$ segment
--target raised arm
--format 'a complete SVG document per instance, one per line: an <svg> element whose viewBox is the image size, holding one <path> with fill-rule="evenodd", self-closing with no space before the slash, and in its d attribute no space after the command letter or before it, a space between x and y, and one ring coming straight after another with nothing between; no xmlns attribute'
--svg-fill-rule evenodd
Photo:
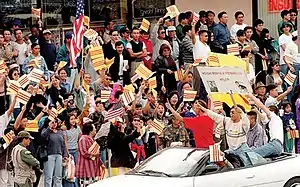
<svg viewBox="0 0 300 187"><path fill-rule="evenodd" d="M258 108L262 109L267 115L268 116L270 116L271 113L269 109L257 98L252 94L247 95L254 101Z"/></svg>
<svg viewBox="0 0 300 187"><path fill-rule="evenodd" d="M278 102L282 101L292 90L293 87L291 86L289 86L287 90L278 96L276 99Z"/></svg>

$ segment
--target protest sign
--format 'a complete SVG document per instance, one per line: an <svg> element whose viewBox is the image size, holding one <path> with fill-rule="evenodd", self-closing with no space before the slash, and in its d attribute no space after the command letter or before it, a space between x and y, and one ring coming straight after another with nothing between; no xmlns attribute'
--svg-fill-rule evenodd
<svg viewBox="0 0 300 187"><path fill-rule="evenodd" d="M207 92L210 94L219 93L227 94L228 93L243 94L247 94L251 92L252 92L252 90L251 86L243 69L242 68L230 67L198 67L198 70L200 75L202 79Z"/></svg>

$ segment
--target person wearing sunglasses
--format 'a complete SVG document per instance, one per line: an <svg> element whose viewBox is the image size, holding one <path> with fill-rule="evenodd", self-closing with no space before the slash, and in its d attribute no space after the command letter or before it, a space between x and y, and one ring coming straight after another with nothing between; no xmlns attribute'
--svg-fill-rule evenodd
<svg viewBox="0 0 300 187"><path fill-rule="evenodd" d="M291 17L290 22L292 24L293 28L293 30L295 30L296 32L297 28L297 21L298 11L294 9L291 9L290 12L290 19Z"/></svg>

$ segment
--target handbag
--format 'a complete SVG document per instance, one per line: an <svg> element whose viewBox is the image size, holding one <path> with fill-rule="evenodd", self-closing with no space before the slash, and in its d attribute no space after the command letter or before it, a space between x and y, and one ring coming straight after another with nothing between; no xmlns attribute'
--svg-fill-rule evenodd
<svg viewBox="0 0 300 187"><path fill-rule="evenodd" d="M39 159L40 157L40 160L45 162L46 161L48 160L47 146L45 145L40 145L37 150L37 155Z"/></svg>

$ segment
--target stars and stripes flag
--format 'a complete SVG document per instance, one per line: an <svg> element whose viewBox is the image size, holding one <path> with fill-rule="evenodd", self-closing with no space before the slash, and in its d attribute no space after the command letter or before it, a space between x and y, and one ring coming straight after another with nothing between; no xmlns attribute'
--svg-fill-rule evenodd
<svg viewBox="0 0 300 187"><path fill-rule="evenodd" d="M293 85L295 80L296 80L297 75L293 74L290 70L285 77L284 81L285 79L285 83L286 81L291 87Z"/></svg>
<svg viewBox="0 0 300 187"><path fill-rule="evenodd" d="M210 158L210 162L220 162L224 160L224 156L223 156L221 151L220 148L220 144L221 142L217 143L213 145L211 145L209 146Z"/></svg>
<svg viewBox="0 0 300 187"><path fill-rule="evenodd" d="M123 107L120 107L116 109L115 108L111 108L110 111L109 109L107 115L105 117L105 122L106 120L108 121L113 119L117 117L123 116L124 112L125 111Z"/></svg>
<svg viewBox="0 0 300 187"><path fill-rule="evenodd" d="M38 125L38 121L36 120L31 120L29 121L28 122L28 123L25 128L26 131L33 132L38 132L39 128Z"/></svg>
<svg viewBox="0 0 300 187"><path fill-rule="evenodd" d="M28 85L29 85L30 81L28 75L25 74L21 76L18 80L18 81L20 85L23 89Z"/></svg>
<svg viewBox="0 0 300 187"><path fill-rule="evenodd" d="M17 94L17 101L23 104L27 104L31 96L31 94L21 89L20 88Z"/></svg>
<svg viewBox="0 0 300 187"><path fill-rule="evenodd" d="M94 142L88 150L89 153L92 154L98 154L99 152L100 147L98 143L95 141Z"/></svg>
<svg viewBox="0 0 300 187"><path fill-rule="evenodd" d="M150 119L149 124L153 127L151 127L150 131L152 131L158 134L159 135L160 135L165 127L163 123L161 123L155 119L153 121L151 120Z"/></svg>
<svg viewBox="0 0 300 187"><path fill-rule="evenodd" d="M105 102L110 99L111 93L111 91L109 90L101 90L101 102Z"/></svg>
<svg viewBox="0 0 300 187"><path fill-rule="evenodd" d="M227 45L227 54L229 55L233 55L237 56L240 55L239 50L239 45L237 44L229 44L231 45Z"/></svg>
<svg viewBox="0 0 300 187"><path fill-rule="evenodd" d="M183 101L194 101L197 94L197 91L189 90L184 90L183 95Z"/></svg>
<svg viewBox="0 0 300 187"><path fill-rule="evenodd" d="M19 82L11 80L9 85L8 88L9 93L13 94L17 94L21 86L19 83Z"/></svg>
<svg viewBox="0 0 300 187"><path fill-rule="evenodd" d="M124 92L121 96L123 101L125 105L126 106L127 106L135 100L135 97L132 91L127 91L129 92Z"/></svg>
<svg viewBox="0 0 300 187"><path fill-rule="evenodd" d="M75 19L73 23L73 36L71 40L70 51L70 65L71 67L75 67L76 62L76 58L79 56L81 51L83 47L84 26L84 1L82 0L77 0L76 3L76 15Z"/></svg>
<svg viewBox="0 0 300 187"><path fill-rule="evenodd" d="M29 80L35 82L39 84L41 79L43 76L44 72L42 70L35 68L31 71L29 78Z"/></svg>

